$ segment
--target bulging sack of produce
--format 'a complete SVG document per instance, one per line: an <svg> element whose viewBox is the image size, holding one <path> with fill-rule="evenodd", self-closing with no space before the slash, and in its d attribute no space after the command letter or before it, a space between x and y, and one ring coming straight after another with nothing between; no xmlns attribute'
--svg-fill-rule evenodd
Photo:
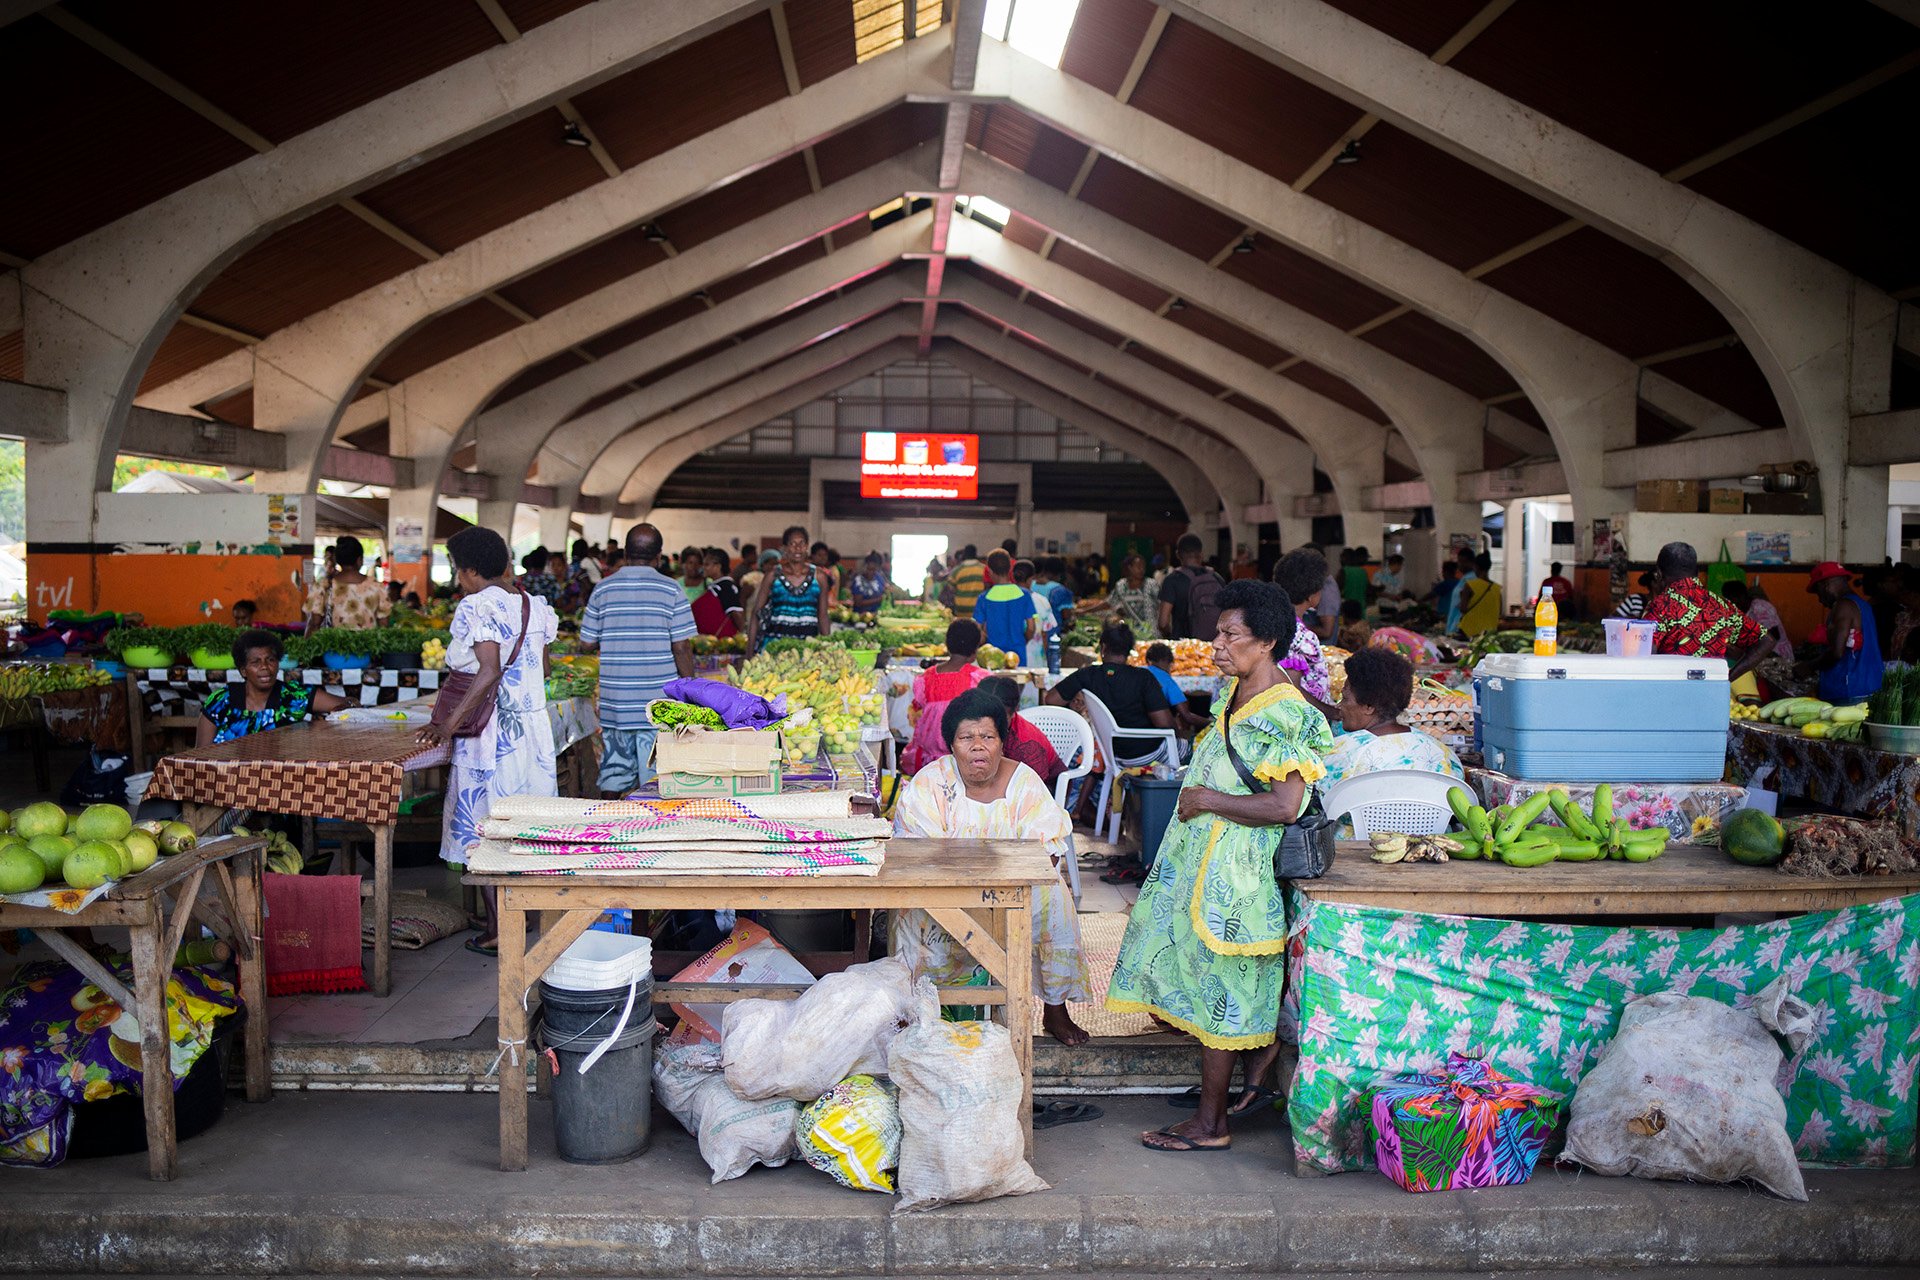
<svg viewBox="0 0 1920 1280"><path fill-rule="evenodd" d="M890 957L828 975L794 1000L744 1000L728 1005L722 1021L722 1052L726 1081L736 1094L747 1099L787 1098L812 1103L850 1075L886 1073L888 1046L907 1020L912 998L912 974L904 961Z"/></svg>
<svg viewBox="0 0 1920 1280"><path fill-rule="evenodd" d="M891 1193L896 1189L890 1172L899 1165L902 1128L896 1092L892 1086L869 1075L855 1075L843 1081L818 1100L800 1111L796 1123L796 1144L803 1161L851 1189Z"/></svg>
<svg viewBox="0 0 1920 1280"><path fill-rule="evenodd" d="M1619 1031L1599 1061L1580 1082L1573 1097L1565 1157L1607 1175L1710 1182L1750 1180L1787 1199L1807 1200L1802 1177L1786 1125L1786 1107L1776 1082L1785 1060L1776 1033L1797 1053L1813 1029L1814 1011L1788 991L1784 975L1759 993L1750 1009L1742 1010L1714 1000L1664 992L1630 1001L1622 1015Z"/></svg>
<svg viewBox="0 0 1920 1280"><path fill-rule="evenodd" d="M895 1038L888 1054L888 1070L898 1091L902 1127L897 1213L1047 1190L1049 1185L1035 1174L1024 1157L1025 1136L1020 1113L1024 1103L1022 1077L1006 1028L989 1022L946 1022L941 1019L937 990L925 977L915 986L915 1022Z"/></svg>
<svg viewBox="0 0 1920 1280"><path fill-rule="evenodd" d="M699 1042L661 1045L656 1051L652 1070L657 1100L697 1139L700 1153L711 1169L713 1184L741 1176L757 1163L780 1168L793 1156L798 1104L790 1100L750 1101L739 1098L726 1084L717 1047Z"/></svg>

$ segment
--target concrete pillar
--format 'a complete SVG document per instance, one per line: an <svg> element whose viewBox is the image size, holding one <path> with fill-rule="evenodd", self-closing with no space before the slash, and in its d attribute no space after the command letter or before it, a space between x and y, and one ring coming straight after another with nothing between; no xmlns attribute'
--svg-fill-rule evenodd
<svg viewBox="0 0 1920 1280"><path fill-rule="evenodd" d="M480 527L492 529L511 545L513 538L513 529L519 504L514 497L500 498L480 498L477 510L477 523Z"/></svg>
<svg viewBox="0 0 1920 1280"><path fill-rule="evenodd" d="M572 539L570 528L572 517L571 504L540 508L540 544L550 551L564 555L570 551Z"/></svg>
<svg viewBox="0 0 1920 1280"><path fill-rule="evenodd" d="M583 530L582 537L591 546L603 546L610 536L614 517L612 510L602 512L583 514L580 518Z"/></svg>

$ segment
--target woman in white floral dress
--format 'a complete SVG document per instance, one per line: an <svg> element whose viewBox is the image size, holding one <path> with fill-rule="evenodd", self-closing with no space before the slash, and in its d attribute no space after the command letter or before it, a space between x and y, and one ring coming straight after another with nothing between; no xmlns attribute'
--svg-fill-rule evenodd
<svg viewBox="0 0 1920 1280"><path fill-rule="evenodd" d="M950 700L942 716L942 728L950 753L918 771L899 798L894 824L899 835L952 839L1030 840L1043 842L1057 873L1070 853L1071 820L1032 769L1003 754L1011 725L1005 703L989 692L975 688ZM1050 1035L1070 1046L1085 1044L1089 1034L1072 1021L1066 1002L1088 999L1089 978L1070 889L1063 878L1037 888L1032 914L1034 938L1033 989L1044 1005L1043 1025ZM974 961L922 910L896 914L891 931L891 951L943 986L961 984L973 973Z"/></svg>
<svg viewBox="0 0 1920 1280"><path fill-rule="evenodd" d="M462 704L445 722L457 726L487 697L495 700L494 714L479 735L453 738L452 763L444 809L442 859L463 867L495 800L505 796L552 796L556 794L555 754L545 695L548 647L557 635L557 618L547 601L521 591L513 580L506 543L492 530L472 527L457 534L446 543L463 597L452 620L446 667L477 676ZM467 942L470 949L493 955L497 922L493 891L484 890L489 921L484 936ZM429 725L418 732L421 742L436 746L445 739L440 727Z"/></svg>

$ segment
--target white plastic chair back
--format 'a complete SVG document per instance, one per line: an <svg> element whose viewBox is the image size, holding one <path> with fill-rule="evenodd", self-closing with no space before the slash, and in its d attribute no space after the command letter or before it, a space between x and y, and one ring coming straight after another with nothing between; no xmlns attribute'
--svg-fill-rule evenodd
<svg viewBox="0 0 1920 1280"><path fill-rule="evenodd" d="M1159 740L1159 745L1142 757L1118 757L1114 744L1115 737L1122 732L1110 710L1096 695L1085 691L1081 696L1087 711L1087 716L1107 767L1103 773L1097 801L1095 828L1097 834L1104 822L1109 828L1105 838L1110 843L1118 842L1126 781L1120 770L1164 759L1170 764L1179 764L1177 733L1170 729L1125 729L1124 734L1131 739L1150 738ZM1122 790L1121 804L1112 806L1112 791L1117 784Z"/></svg>
<svg viewBox="0 0 1920 1280"><path fill-rule="evenodd" d="M1055 789L1056 800L1064 809L1071 782L1092 772L1095 740L1093 730L1087 721L1067 708L1040 706L1017 713L1045 736L1066 767L1056 780Z"/></svg>
<svg viewBox="0 0 1920 1280"><path fill-rule="evenodd" d="M1454 818L1445 796L1451 787L1466 787L1461 780L1447 774L1418 770L1380 770L1353 775L1336 784L1323 796L1323 807L1329 819L1349 815L1355 838L1365 838L1376 832L1397 832L1416 835L1444 833Z"/></svg>

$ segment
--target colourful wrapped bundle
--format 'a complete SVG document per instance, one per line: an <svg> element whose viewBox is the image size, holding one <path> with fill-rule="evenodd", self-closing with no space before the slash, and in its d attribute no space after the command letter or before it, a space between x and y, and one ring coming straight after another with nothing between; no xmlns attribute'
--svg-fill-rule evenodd
<svg viewBox="0 0 1920 1280"><path fill-rule="evenodd" d="M1476 1059L1450 1053L1446 1067L1438 1072L1402 1074L1378 1085L1370 1097L1369 1130L1380 1170L1404 1189L1416 1192L1526 1183L1557 1121L1561 1096L1509 1078Z"/></svg>

